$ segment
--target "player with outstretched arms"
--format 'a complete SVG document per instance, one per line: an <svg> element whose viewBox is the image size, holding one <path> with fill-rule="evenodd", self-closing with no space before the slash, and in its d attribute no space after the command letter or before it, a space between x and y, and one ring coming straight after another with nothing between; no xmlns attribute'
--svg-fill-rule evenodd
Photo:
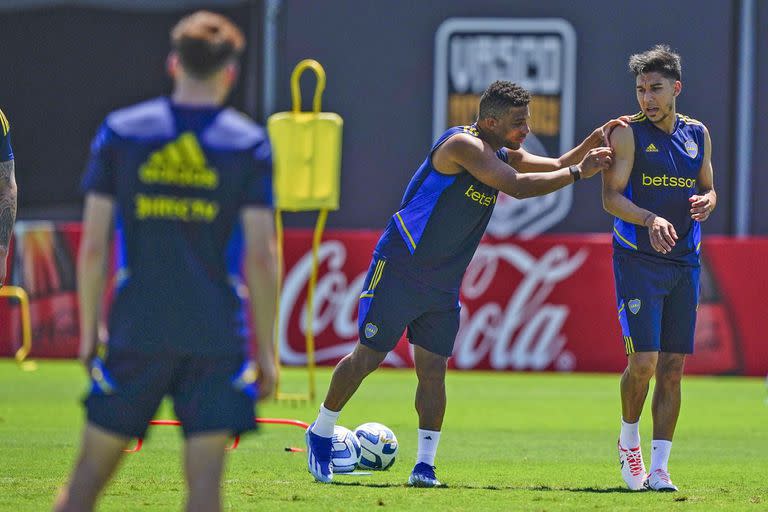
<svg viewBox="0 0 768 512"><path fill-rule="evenodd" d="M447 361L452 352L459 325L459 288L463 275L479 244L492 213L499 191L520 198L544 195L594 175L610 165L613 151L604 144L604 131L624 121L614 120L597 129L577 147L557 159L534 156L520 148L528 132L530 94L520 86L506 81L496 81L481 96L477 121L474 125L453 127L439 137L409 183L399 209L391 218L375 249L359 302L359 344L335 368L331 383L317 419L307 431L308 468L317 481L330 482L333 478L331 463L331 436L340 411L366 376L376 369L394 347L405 329L413 348L418 383L415 404L419 419L417 460L409 479L409 485L424 487L441 485L434 473L434 463L446 406L445 380Z"/></svg>

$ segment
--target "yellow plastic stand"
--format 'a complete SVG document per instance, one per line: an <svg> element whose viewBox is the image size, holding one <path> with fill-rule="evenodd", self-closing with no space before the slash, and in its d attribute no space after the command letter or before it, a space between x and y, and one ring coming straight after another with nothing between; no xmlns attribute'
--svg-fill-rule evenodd
<svg viewBox="0 0 768 512"><path fill-rule="evenodd" d="M339 207L341 150L343 120L338 114L320 111L322 93L325 87L326 77L323 67L315 60L305 59L296 66L291 75L292 111L277 113L269 117L267 126L273 150L275 211L278 267L278 296L275 329L275 354L278 367L280 363L279 331L280 299L284 270L283 262L284 244L282 211L319 211L313 236L312 255L312 268L307 296L307 315L305 340L307 357L308 393L290 394L281 392L279 379L276 385L276 400L313 401L315 396L314 295L318 275L320 242L329 210L335 210ZM307 69L314 70L317 79L312 112L301 112L301 93L299 85L300 76Z"/></svg>
<svg viewBox="0 0 768 512"><path fill-rule="evenodd" d="M24 371L34 371L37 367L33 361L25 361L31 350L31 329L30 310L28 294L23 288L16 286L5 286L0 289L0 297L16 298L19 302L21 319L22 345L15 353L15 358Z"/></svg>

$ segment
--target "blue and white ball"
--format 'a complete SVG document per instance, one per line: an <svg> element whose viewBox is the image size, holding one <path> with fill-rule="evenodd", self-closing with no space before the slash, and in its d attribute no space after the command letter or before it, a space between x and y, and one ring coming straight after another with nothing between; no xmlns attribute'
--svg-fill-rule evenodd
<svg viewBox="0 0 768 512"><path fill-rule="evenodd" d="M332 465L334 473L349 473L355 469L361 457L361 446L356 435L344 426L335 426L332 441Z"/></svg>
<svg viewBox="0 0 768 512"><path fill-rule="evenodd" d="M379 470L385 470L390 468L395 462L398 450L398 442L396 437L392 430L380 423L371 422L360 425L356 428L354 433L360 443L362 450L362 455L358 464L362 469Z"/></svg>

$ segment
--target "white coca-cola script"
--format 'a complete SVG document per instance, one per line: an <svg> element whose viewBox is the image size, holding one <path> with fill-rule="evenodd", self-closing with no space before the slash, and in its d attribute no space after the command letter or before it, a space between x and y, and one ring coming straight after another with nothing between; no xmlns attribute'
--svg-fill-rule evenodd
<svg viewBox="0 0 768 512"><path fill-rule="evenodd" d="M589 252L583 248L571 254L565 246L555 245L538 258L515 244L481 244L465 275L461 288L463 299L475 305L474 311L464 304L461 314L461 325L454 351L454 363L457 368L473 368L484 361L493 369L540 370L554 365L555 369L570 370L575 363L573 356L565 350L567 340L561 329L569 314L569 306L555 303L556 297L550 297L553 287L573 274L586 260ZM341 241L329 240L322 244L319 253L321 274L316 289L313 325L315 336L325 341L314 355L318 363L336 360L350 352L358 340L357 306L365 275L365 270L349 280L350 271L344 269L347 259L347 249ZM311 252L307 251L288 272L284 283L280 307L278 340L281 359L287 365L301 365L306 363L304 340L307 326L306 311L306 293L311 271ZM497 274L502 266L508 266L520 276L519 284L505 292L499 293L498 286L509 286L509 279L499 281ZM385 362L396 367L408 366L410 362L392 351ZM495 287L492 299L486 292ZM335 340L328 346L328 338Z"/></svg>

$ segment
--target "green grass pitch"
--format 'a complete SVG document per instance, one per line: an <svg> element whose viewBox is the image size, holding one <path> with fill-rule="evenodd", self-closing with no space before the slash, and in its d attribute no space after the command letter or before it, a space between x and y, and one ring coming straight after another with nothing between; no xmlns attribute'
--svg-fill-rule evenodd
<svg viewBox="0 0 768 512"><path fill-rule="evenodd" d="M293 426L265 426L259 434L244 437L239 448L230 454L224 480L225 510L365 511L370 510L413 511L561 510L768 511L768 407L765 381L756 378L686 377L683 390L683 405L669 467L680 493L635 493L625 490L619 474L615 445L619 426L618 375L451 372L448 377L448 408L436 464L438 477L449 487L441 489L414 489L404 486L415 458L417 425L413 402L416 380L412 370L380 370L367 379L343 412L339 423L350 428L367 421L380 421L394 430L401 444L398 460L390 470L365 477L337 476L333 485L316 484L306 470L304 453L286 453L285 446L303 447L303 432ZM79 400L87 387L84 372L75 362L40 361L38 371L24 372L10 360L0 360L0 511L48 511L58 487L65 481L78 445L83 415ZM141 453L126 455L123 466L101 500L99 511L180 510L184 488L180 465L180 433L178 427L153 427ZM317 404L268 403L260 407L260 416L294 418L309 422L315 417ZM283 372L286 391L299 390L306 373L291 368ZM650 403L640 424L644 450L649 465ZM319 390L324 393L331 371L322 369L318 379ZM174 418L168 404L164 404L157 417Z"/></svg>

